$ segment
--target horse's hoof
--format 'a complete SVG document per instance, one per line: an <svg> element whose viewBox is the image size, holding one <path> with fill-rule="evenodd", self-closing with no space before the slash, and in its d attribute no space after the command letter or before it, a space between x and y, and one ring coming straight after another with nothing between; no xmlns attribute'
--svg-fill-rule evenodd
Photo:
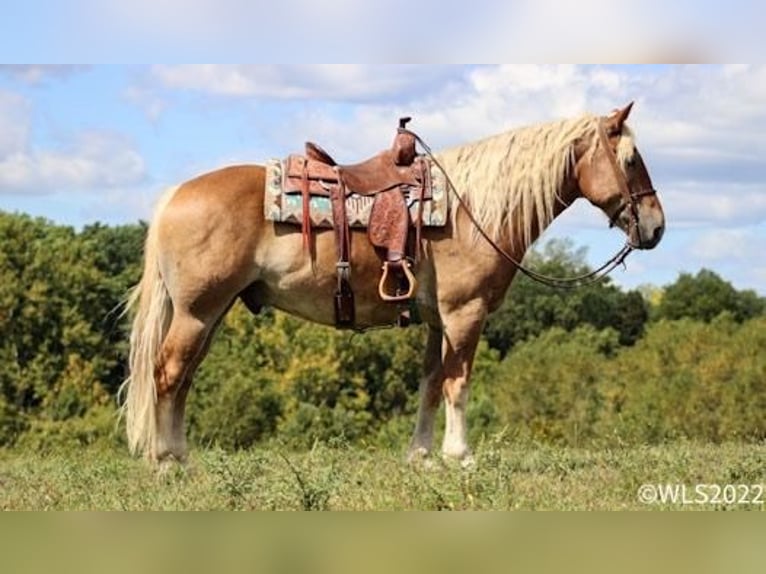
<svg viewBox="0 0 766 574"><path fill-rule="evenodd" d="M423 447L416 447L410 449L406 457L406 463L412 465L419 465L423 464L427 461L429 454L429 450Z"/></svg>
<svg viewBox="0 0 766 574"><path fill-rule="evenodd" d="M157 478L162 480L169 479L179 476L185 476L190 473L186 458L177 458L172 455L170 455L163 458L155 463L156 474Z"/></svg>
<svg viewBox="0 0 766 574"><path fill-rule="evenodd" d="M477 465L475 457L471 454L464 456L460 461L460 465L462 469L467 470L474 469Z"/></svg>
<svg viewBox="0 0 766 574"><path fill-rule="evenodd" d="M469 470L476 467L476 460L472 453L468 452L458 456L451 454L443 454L442 459L445 464L453 467L458 464L460 468L464 470Z"/></svg>

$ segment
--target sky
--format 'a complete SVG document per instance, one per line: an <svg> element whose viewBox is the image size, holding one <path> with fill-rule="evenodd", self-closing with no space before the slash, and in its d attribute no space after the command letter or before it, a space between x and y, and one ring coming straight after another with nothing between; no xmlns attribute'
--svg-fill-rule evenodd
<svg viewBox="0 0 766 574"><path fill-rule="evenodd" d="M630 257L627 270L615 272L615 282L629 288L645 284L664 285L674 281L679 273L711 268L738 287L766 291L766 66L762 65L338 64L0 65L0 210L27 213L78 227L92 222L127 223L149 218L155 198L166 188L210 170L234 163L257 163L298 150L307 138L318 142L348 163L388 146L399 116L414 116L413 128L436 149L473 140L524 125L590 113L605 114L634 100L636 104L630 122L667 214L667 234L658 249ZM589 262L596 266L611 256L624 242L619 232L607 230L606 217L583 200L557 221L541 240L566 237L589 249Z"/></svg>

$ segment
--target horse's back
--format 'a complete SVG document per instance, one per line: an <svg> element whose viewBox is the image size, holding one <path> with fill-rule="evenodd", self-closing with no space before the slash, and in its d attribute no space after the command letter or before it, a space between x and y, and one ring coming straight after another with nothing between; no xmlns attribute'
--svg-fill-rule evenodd
<svg viewBox="0 0 766 574"><path fill-rule="evenodd" d="M233 216L246 216L252 219L262 213L263 192L265 180L265 167L256 165L238 165L223 168L199 176L184 183L180 186L169 204L170 209L184 210L190 207L202 210L205 216L209 216L212 211L224 211Z"/></svg>

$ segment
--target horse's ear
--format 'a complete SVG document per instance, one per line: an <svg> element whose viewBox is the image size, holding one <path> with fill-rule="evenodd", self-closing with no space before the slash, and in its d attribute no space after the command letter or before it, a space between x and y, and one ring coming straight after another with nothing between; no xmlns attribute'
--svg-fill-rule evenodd
<svg viewBox="0 0 766 574"><path fill-rule="evenodd" d="M635 102L631 102L625 108L616 110L608 119L607 122L609 132L617 134L621 133L624 125L629 117Z"/></svg>

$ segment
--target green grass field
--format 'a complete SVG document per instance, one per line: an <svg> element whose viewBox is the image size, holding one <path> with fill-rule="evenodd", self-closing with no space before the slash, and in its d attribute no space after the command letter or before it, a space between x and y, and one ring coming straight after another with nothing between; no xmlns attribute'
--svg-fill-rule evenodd
<svg viewBox="0 0 766 574"><path fill-rule="evenodd" d="M727 503L725 499L713 503L714 491L703 492L712 499L706 504L661 503L645 504L639 498L640 487L645 484L687 485L687 500L695 499L694 485L766 485L766 448L762 445L699 445L686 443L640 448L568 449L535 444L517 444L497 440L484 443L477 450L475 467L465 470L436 459L428 465L412 466L404 464L400 453L370 448L317 446L308 452L289 452L276 446L234 454L218 450L195 450L189 467L157 475L143 461L131 459L123 450L92 449L44 455L0 450L0 510L137 510L158 509L191 510L589 510L707 509L764 510L756 490L738 492L738 499L747 498L756 504Z"/></svg>

